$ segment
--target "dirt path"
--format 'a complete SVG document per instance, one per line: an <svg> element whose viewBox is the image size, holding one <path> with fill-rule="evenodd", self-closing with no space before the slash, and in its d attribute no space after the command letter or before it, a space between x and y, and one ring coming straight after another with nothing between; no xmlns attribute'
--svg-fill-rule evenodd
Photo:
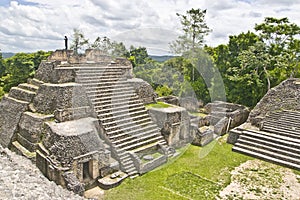
<svg viewBox="0 0 300 200"><path fill-rule="evenodd" d="M249 199L254 200L259 199L259 200L263 199L267 200L274 199L300 200L300 176L293 173L292 169L285 168L259 160L249 160L234 169L231 173L231 184L229 185L220 192L220 199Z"/></svg>

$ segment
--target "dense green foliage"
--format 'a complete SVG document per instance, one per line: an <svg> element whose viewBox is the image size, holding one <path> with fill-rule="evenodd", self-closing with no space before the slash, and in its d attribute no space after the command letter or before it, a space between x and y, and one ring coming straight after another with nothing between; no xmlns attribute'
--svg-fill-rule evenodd
<svg viewBox="0 0 300 200"><path fill-rule="evenodd" d="M210 54L216 66L219 70L222 76L226 90L226 96L228 101L238 103L252 107L257 103L270 88L276 86L282 81L290 77L299 77L300 73L299 57L300 47L299 45L300 41L297 37L300 33L300 27L295 24L289 22L287 18L278 19L274 18L266 18L264 22L255 26L256 34L252 32L242 33L236 36L230 36L228 45L220 45L214 48L206 47L206 51Z"/></svg>
<svg viewBox="0 0 300 200"><path fill-rule="evenodd" d="M2 97L5 93L9 92L10 88L18 85L18 84L26 82L28 78L32 78L39 65L42 60L46 60L48 56L49 56L51 52L38 51L38 52L27 54L29 53L18 53L13 56L9 58L4 59L3 60L1 56L0 65L0 97Z"/></svg>

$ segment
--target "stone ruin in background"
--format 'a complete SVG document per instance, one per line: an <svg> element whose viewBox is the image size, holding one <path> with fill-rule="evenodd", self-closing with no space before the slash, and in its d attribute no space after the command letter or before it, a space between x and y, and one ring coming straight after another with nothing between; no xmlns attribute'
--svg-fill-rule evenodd
<svg viewBox="0 0 300 200"><path fill-rule="evenodd" d="M29 79L27 83L23 83L11 89L8 95L4 96L0 104L0 144L32 160L47 178L79 194L83 194L84 190L98 185L106 190L117 185L128 176L132 178L145 173L167 162L168 158L176 153L176 148L180 148L192 142L197 145L202 146L210 142L217 135L223 135L233 125L228 120L242 119L236 124L241 124L247 114L247 108L221 102L216 102L207 106L210 114L205 118L192 116L188 111L198 110L198 102L189 98L171 102L170 107L161 109L151 108L147 110L144 105L155 102L157 96L150 85L144 81L133 77L131 62L121 58L114 58L104 55L98 50L87 50L85 54L75 55L71 50L57 50L46 61L42 61L33 79ZM215 131L207 132L201 130L202 126L215 127ZM242 113L243 117L238 116Z"/></svg>
<svg viewBox="0 0 300 200"><path fill-rule="evenodd" d="M300 80L296 78L291 78L284 81L277 86L269 90L265 96L260 101L251 112L247 121L247 122L233 129L229 132L229 136L227 142L234 145L232 150L241 153L257 158L294 169L300 170Z"/></svg>

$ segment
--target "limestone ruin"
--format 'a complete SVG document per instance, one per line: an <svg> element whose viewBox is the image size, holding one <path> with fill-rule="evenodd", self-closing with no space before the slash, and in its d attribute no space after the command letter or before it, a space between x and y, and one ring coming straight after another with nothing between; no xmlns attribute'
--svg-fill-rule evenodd
<svg viewBox="0 0 300 200"><path fill-rule="evenodd" d="M291 78L285 81L273 88L267 93L250 113L247 123L241 125L230 131L227 142L235 145L231 150L281 165L295 169L300 170L300 109L300 80Z"/></svg>
<svg viewBox="0 0 300 200"><path fill-rule="evenodd" d="M116 186L127 177L134 177L147 172L167 162L169 152L174 153L173 147L187 144L190 140L188 129L180 131L181 137L174 141L166 141L161 133L160 128L152 119L144 105L155 101L156 96L150 85L142 80L133 78L131 63L124 59L113 59L96 50L87 50L84 55L75 55L69 50L57 50L50 56L48 60L41 63L34 78L25 83L11 89L9 94L4 97L0 104L0 144L4 147L8 147L32 160L43 173L48 178L63 186L80 194L88 187L96 184L106 189ZM182 125L177 121L177 129ZM189 121L184 125L189 127ZM173 130L172 135L177 135Z"/></svg>
<svg viewBox="0 0 300 200"><path fill-rule="evenodd" d="M145 104L156 102L157 96L148 82L133 77L131 62L121 58L113 58L103 54L98 50L86 50L85 54L75 54L70 50L57 50L46 61L42 61L33 79L12 88L8 95L4 96L0 103L0 144L32 160L45 176L56 183L81 195L85 190L98 185L103 189L107 189L117 186L127 177L134 178L166 163L170 156L176 155L176 149L191 143L202 146L212 141L215 137L225 134L229 129L244 122L249 113L246 107L221 102L215 102L207 106L208 114L206 118L196 117L187 111L197 111L202 103L193 98L183 98L172 101L168 108L152 108L146 109ZM203 127L214 127L215 130L202 134Z"/></svg>

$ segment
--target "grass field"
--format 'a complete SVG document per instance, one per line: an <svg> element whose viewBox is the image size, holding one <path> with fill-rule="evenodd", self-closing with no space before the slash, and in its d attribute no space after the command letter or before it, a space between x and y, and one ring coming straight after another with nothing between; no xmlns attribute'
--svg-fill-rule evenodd
<svg viewBox="0 0 300 200"><path fill-rule="evenodd" d="M193 199L215 199L219 192L230 183L230 171L231 171L242 163L253 158L230 151L232 146L226 143L226 138L222 138L219 140L211 143L203 148L191 145L184 149L181 149L182 154L178 157L170 160L168 163L161 167L144 175L131 180L132 179L126 179L120 186L105 192L105 199L114 200L157 200L161 199L166 200Z"/></svg>

